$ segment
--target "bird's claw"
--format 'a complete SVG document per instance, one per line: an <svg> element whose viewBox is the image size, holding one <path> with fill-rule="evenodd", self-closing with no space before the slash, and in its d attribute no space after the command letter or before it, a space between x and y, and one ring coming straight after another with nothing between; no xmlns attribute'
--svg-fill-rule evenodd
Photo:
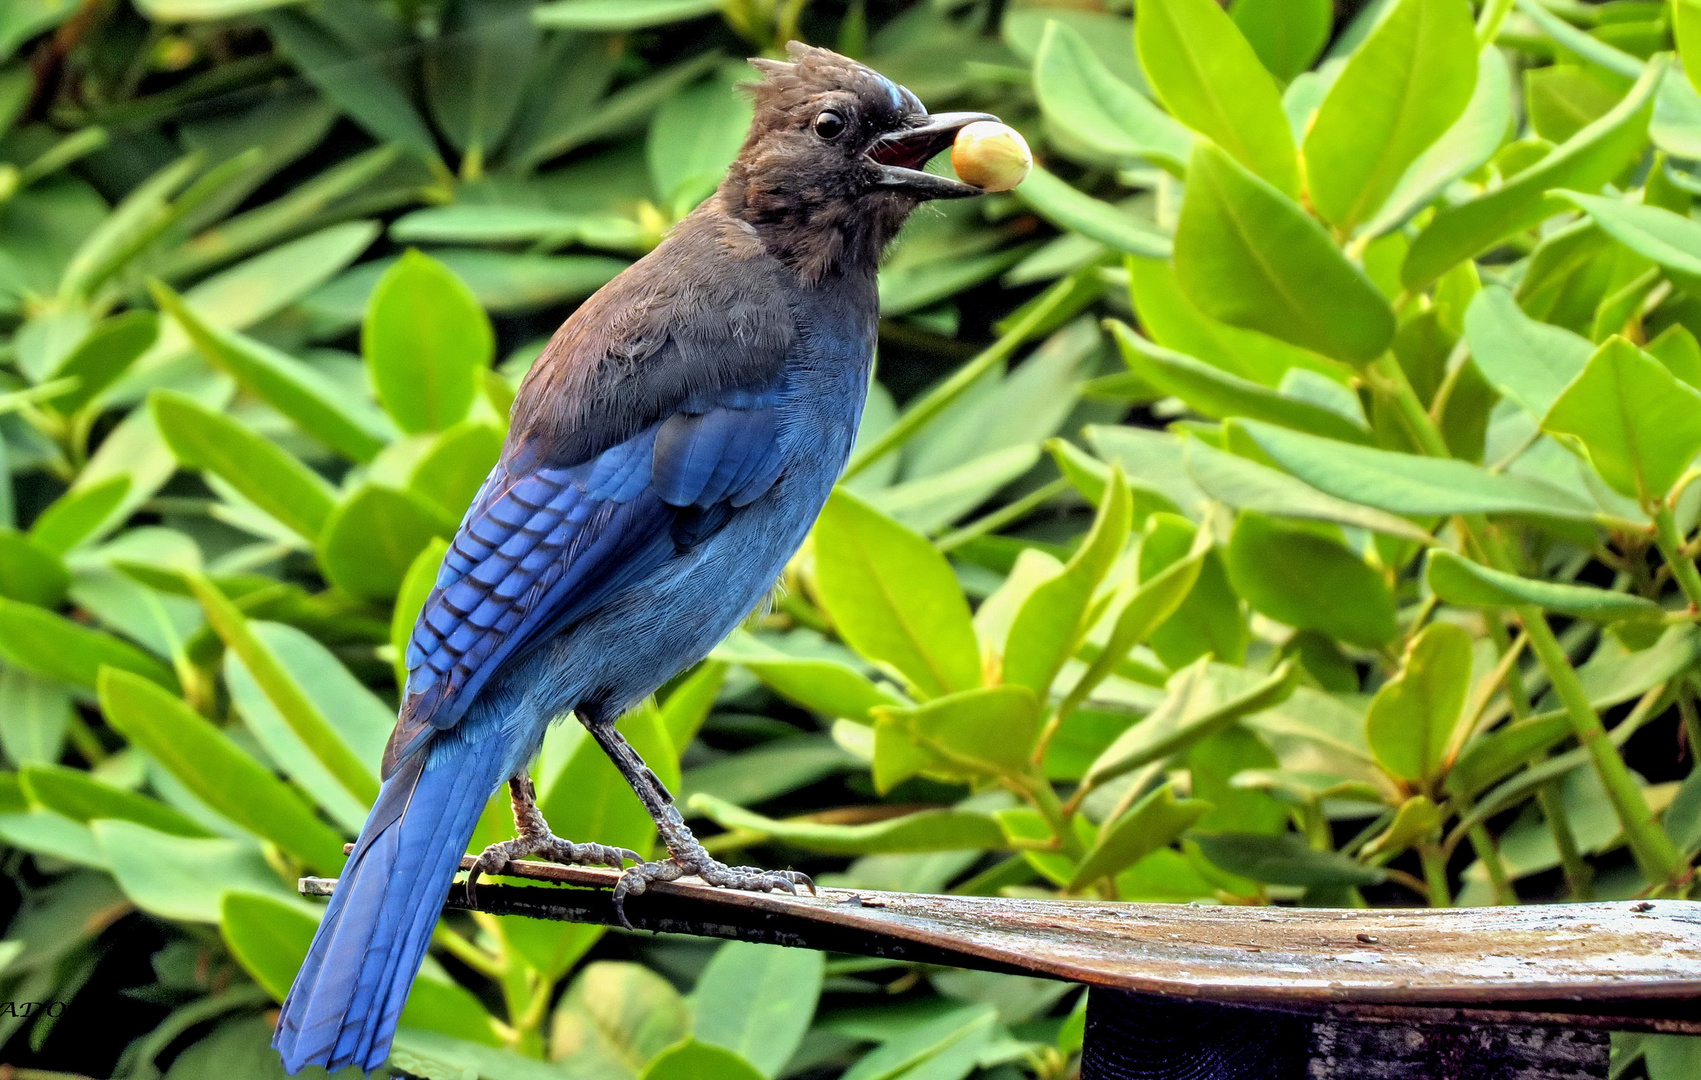
<svg viewBox="0 0 1701 1080"><path fill-rule="evenodd" d="M545 861L564 865L601 866L622 870L627 862L641 864L643 860L639 854L629 849L594 843L575 843L559 838L546 831L540 835L522 835L510 840L490 845L481 853L468 873L466 891L468 903L473 903L478 878L485 874L499 874L506 870L510 862L527 855L541 855Z"/></svg>
<svg viewBox="0 0 1701 1080"><path fill-rule="evenodd" d="M652 882L672 881L693 874L710 886L746 891L764 892L781 891L796 895L800 885L815 894L814 881L806 874L795 871L770 871L748 866L729 866L714 859L699 846L657 862L642 862L624 871L616 886L613 897L615 914L625 929L635 929L623 912L626 897L644 894Z"/></svg>

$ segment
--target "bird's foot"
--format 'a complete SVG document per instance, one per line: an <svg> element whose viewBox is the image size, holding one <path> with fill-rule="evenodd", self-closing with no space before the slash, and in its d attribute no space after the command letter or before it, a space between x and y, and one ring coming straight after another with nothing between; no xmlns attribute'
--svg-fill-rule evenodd
<svg viewBox="0 0 1701 1080"><path fill-rule="evenodd" d="M513 860L529 855L539 855L546 861L565 865L602 866L622 869L627 862L642 864L642 857L633 850L594 843L575 843L559 838L545 828L540 832L524 832L514 839L490 845L482 852L469 872L466 882L466 890L469 903L473 900L477 880L483 874L501 874Z"/></svg>
<svg viewBox="0 0 1701 1080"><path fill-rule="evenodd" d="M815 885L808 875L795 871L769 871L747 866L729 866L712 858L695 840L683 845L666 860L642 863L624 871L614 891L613 904L617 916L626 929L634 929L623 912L626 897L642 895L652 883L673 881L692 874L714 887L757 892L784 891L795 895L800 885L815 894Z"/></svg>

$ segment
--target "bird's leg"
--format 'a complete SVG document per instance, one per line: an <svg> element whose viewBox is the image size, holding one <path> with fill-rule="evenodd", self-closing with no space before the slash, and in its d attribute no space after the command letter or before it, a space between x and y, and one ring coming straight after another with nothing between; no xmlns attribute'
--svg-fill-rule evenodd
<svg viewBox="0 0 1701 1080"><path fill-rule="evenodd" d="M466 883L467 898L471 903L477 880L481 875L501 873L511 860L533 854L540 855L549 861L562 864L599 865L622 869L626 862L643 863L640 855L628 849L593 843L574 843L555 836L537 806L534 786L529 776L522 772L508 780L517 835L514 839L490 845L481 854L469 872Z"/></svg>
<svg viewBox="0 0 1701 1080"><path fill-rule="evenodd" d="M654 821L671 857L662 861L643 863L626 870L615 888L613 900L616 915L628 929L632 928L623 911L624 899L643 894L652 882L674 880L692 874L713 886L750 891L785 891L796 894L799 884L814 892L813 882L807 875L794 871L767 871L754 867L726 865L711 857L687 826L664 785L610 722L587 723L590 732L632 787Z"/></svg>

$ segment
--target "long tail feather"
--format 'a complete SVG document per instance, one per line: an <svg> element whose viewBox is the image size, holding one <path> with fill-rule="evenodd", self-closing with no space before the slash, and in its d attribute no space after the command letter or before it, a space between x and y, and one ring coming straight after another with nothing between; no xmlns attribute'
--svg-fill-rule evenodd
<svg viewBox="0 0 1701 1080"><path fill-rule="evenodd" d="M483 808L499 780L501 753L479 754L478 747L462 744L452 756L431 753L437 746L416 754L386 781L355 846L280 1015L273 1043L290 1075L313 1063L333 1070L352 1063L370 1071L384 1063L411 985L422 963L442 903Z"/></svg>

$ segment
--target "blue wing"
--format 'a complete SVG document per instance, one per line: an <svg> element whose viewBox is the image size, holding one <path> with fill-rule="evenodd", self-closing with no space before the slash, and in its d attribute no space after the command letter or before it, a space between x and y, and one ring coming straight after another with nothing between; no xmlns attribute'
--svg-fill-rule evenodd
<svg viewBox="0 0 1701 1080"><path fill-rule="evenodd" d="M686 407L582 463L552 466L523 445L509 450L487 479L460 526L409 641L406 659L409 674L400 720L385 755L385 775L424 744L426 735L454 725L483 685L501 667L579 619L619 589L704 540L776 482L783 464L778 447L778 386L764 391L725 390L712 402Z"/></svg>

